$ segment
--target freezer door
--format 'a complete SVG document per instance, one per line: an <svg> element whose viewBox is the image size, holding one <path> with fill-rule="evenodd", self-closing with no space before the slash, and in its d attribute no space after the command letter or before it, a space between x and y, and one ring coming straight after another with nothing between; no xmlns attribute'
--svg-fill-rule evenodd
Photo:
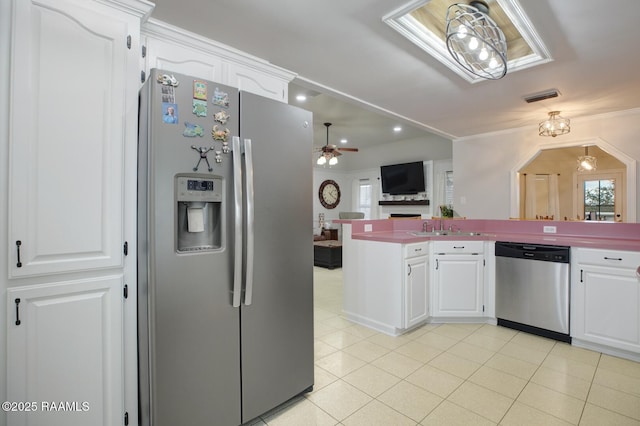
<svg viewBox="0 0 640 426"><path fill-rule="evenodd" d="M247 422L311 387L313 383L313 274L312 223L312 116L310 112L241 91L241 110L240 133L243 140L250 139L253 160L245 174L246 178L253 177L253 193L245 195L253 198L254 217L253 221L254 239L253 253L247 252L246 257L253 256L253 281L250 305L241 305L241 331L242 421Z"/></svg>
<svg viewBox="0 0 640 426"><path fill-rule="evenodd" d="M142 100L141 115L139 210L139 267L140 381L141 425L164 426L197 426L209 424L235 426L241 423L240 356L240 308L232 307L234 234L234 218L232 156L224 154L222 163L212 163L213 171L209 172L203 160L198 171L193 170L200 157L191 145L221 147L209 137L186 138L184 121L199 125L208 132L215 124L211 112L219 109L210 105L210 114L205 118L192 114L194 78L172 73L181 84L171 90L156 82L159 71L154 70L142 93L152 97ZM189 252L177 252L177 231L179 223L176 175L187 175L197 179L219 177L223 183L223 193L228 195L221 206L221 248ZM164 123L162 105L169 95L179 114L180 123ZM211 95L215 89L229 93L229 99L237 99L237 91L209 82L208 89ZM232 114L226 126L237 135L237 117Z"/></svg>

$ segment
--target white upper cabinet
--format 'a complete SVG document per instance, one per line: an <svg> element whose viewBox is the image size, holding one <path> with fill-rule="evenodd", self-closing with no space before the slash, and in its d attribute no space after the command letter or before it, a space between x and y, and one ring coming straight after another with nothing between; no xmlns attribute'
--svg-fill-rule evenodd
<svg viewBox="0 0 640 426"><path fill-rule="evenodd" d="M120 2L112 8L100 2L77 2L69 0L21 0L13 2L11 58L9 196L9 277L18 277L123 266L123 210L125 141L136 142L139 43L138 39L140 15L136 16Z"/></svg>
<svg viewBox="0 0 640 426"><path fill-rule="evenodd" d="M148 68L147 71L153 68L184 74L207 80L219 82L223 80L222 60L219 58L174 42L150 36L146 37L146 47Z"/></svg>
<svg viewBox="0 0 640 426"><path fill-rule="evenodd" d="M170 72L180 73L220 83L282 102L288 103L288 84L294 78L295 74L271 64L266 61L208 39L183 29L172 26L160 21L150 19L143 27L146 49L145 68L147 75L150 69L156 68Z"/></svg>

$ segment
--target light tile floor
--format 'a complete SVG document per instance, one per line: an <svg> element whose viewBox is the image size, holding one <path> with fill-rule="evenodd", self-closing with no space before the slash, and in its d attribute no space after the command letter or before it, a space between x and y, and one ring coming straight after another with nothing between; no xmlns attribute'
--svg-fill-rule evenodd
<svg viewBox="0 0 640 426"><path fill-rule="evenodd" d="M315 344L315 383L313 392L297 397L257 419L251 425L297 426L328 425L367 426L424 425L640 425L640 364L497 326L469 324L426 325L400 337L391 337L352 323L341 316L342 296L341 270L314 268Z"/></svg>

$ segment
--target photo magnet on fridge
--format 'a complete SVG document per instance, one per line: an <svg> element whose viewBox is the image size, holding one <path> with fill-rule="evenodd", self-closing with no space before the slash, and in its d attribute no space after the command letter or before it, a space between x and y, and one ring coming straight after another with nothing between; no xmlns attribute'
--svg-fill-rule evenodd
<svg viewBox="0 0 640 426"><path fill-rule="evenodd" d="M169 124L178 124L178 105L174 103L164 102L163 101L162 106L163 122Z"/></svg>
<svg viewBox="0 0 640 426"><path fill-rule="evenodd" d="M163 85L161 88L162 97L162 101L168 103L175 103L175 90L173 86L167 86Z"/></svg>

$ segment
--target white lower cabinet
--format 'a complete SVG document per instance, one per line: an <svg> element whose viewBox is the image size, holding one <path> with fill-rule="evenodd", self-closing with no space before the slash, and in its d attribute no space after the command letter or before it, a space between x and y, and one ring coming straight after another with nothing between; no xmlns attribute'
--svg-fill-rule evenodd
<svg viewBox="0 0 640 426"><path fill-rule="evenodd" d="M410 328L427 320L429 316L429 302L428 298L429 290L428 286L429 278L428 243L408 245L405 248L404 271L405 272L403 285L404 295L404 328Z"/></svg>
<svg viewBox="0 0 640 426"><path fill-rule="evenodd" d="M435 241L433 246L432 283L432 317L484 317L484 270L483 241Z"/></svg>
<svg viewBox="0 0 640 426"><path fill-rule="evenodd" d="M575 344L590 343L640 354L640 253L634 252L576 248L572 253L574 261L572 272L571 303L571 335Z"/></svg>
<svg viewBox="0 0 640 426"><path fill-rule="evenodd" d="M8 326L7 337L7 400L26 403L31 406L7 410L7 425L65 425L110 425L123 424L123 343L122 338L123 316L123 275L115 275L97 278L10 288L7 292Z"/></svg>
<svg viewBox="0 0 640 426"><path fill-rule="evenodd" d="M343 271L346 277L343 286L343 306L345 315L350 320L390 335L398 335L413 327L425 322L429 316L429 265L429 243L401 244L372 241L352 240L353 253L349 252L350 264L344 264Z"/></svg>

